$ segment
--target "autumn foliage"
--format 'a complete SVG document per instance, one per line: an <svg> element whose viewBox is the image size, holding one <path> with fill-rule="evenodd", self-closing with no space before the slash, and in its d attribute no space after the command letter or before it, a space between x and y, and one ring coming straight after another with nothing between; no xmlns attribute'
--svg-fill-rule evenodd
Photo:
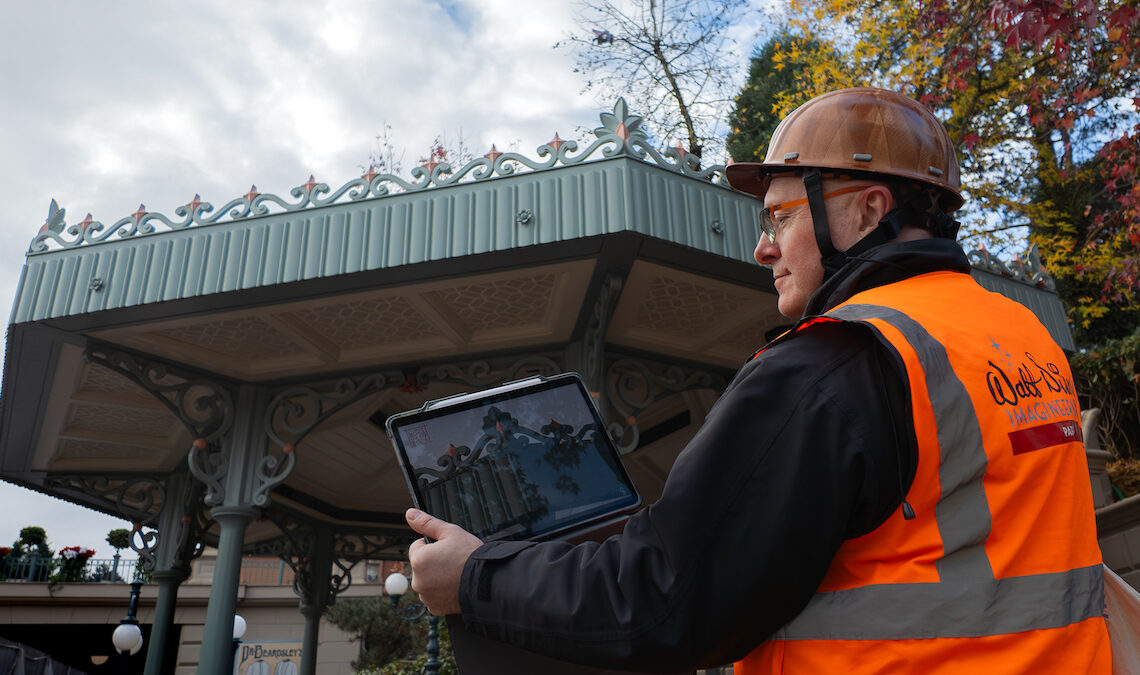
<svg viewBox="0 0 1140 675"><path fill-rule="evenodd" d="M1040 246L1041 256L1071 308L1079 344L1127 335L1140 319L1140 193L1137 186L1140 152L1140 13L1135 0L1074 0L1066 2L1031 0L791 0L781 22L785 31L768 59L772 69L793 68L795 82L774 96L773 112L779 117L811 97L838 87L872 85L900 90L927 104L944 122L959 150L968 205L961 215L966 248L997 247L1009 254L1024 249L1027 240Z"/></svg>

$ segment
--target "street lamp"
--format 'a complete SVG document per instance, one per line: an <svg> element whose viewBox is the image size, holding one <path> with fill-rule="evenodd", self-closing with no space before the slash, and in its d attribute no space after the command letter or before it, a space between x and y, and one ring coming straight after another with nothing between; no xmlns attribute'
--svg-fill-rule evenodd
<svg viewBox="0 0 1140 675"><path fill-rule="evenodd" d="M141 629L138 624L137 611L141 590L142 582L136 581L131 583L131 588L127 616L120 621L120 625L115 629L112 635L112 642L117 651L120 652L121 668L125 668L125 659L124 654L135 655L142 647L144 642Z"/></svg>
<svg viewBox="0 0 1140 675"><path fill-rule="evenodd" d="M247 621L239 614L234 614L232 635L233 643L233 654L235 662L235 673L238 663L237 656L241 640L247 629Z"/></svg>
<svg viewBox="0 0 1140 675"><path fill-rule="evenodd" d="M409 589L409 579L401 573L395 572L387 577L384 584L386 592L391 599L393 608L397 617L403 620L411 622L420 619L427 611L426 605L418 602L405 603L402 610L399 605L400 597ZM434 615L429 615L429 629L426 649L427 659L424 670L424 675L439 675L441 664L438 658L439 652L438 629L438 617Z"/></svg>

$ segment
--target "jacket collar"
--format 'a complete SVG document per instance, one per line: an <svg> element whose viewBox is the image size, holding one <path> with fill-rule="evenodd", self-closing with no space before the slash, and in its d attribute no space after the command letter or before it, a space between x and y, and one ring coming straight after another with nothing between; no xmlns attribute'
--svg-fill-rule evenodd
<svg viewBox="0 0 1140 675"><path fill-rule="evenodd" d="M903 242L890 242L870 249L856 258L849 258L846 265L824 282L811 297L805 309L804 317L819 315L847 300L858 292L903 280L910 277L937 271L954 271L970 274L971 267L965 254L959 245L954 241L942 238L934 238Z"/></svg>

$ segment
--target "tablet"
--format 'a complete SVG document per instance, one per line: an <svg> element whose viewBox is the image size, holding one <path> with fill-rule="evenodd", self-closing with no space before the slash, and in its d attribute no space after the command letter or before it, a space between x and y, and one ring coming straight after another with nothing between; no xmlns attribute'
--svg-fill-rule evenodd
<svg viewBox="0 0 1140 675"><path fill-rule="evenodd" d="M551 377L533 377L486 390L428 402L421 408L392 416L385 422L416 507L468 530L485 541L546 538L596 524L629 513L640 506L641 500L580 377L573 372Z"/></svg>

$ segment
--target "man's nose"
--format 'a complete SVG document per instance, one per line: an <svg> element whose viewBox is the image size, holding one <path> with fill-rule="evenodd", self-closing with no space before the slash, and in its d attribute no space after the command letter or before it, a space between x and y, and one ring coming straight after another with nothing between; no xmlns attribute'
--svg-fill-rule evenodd
<svg viewBox="0 0 1140 675"><path fill-rule="evenodd" d="M779 258L780 252L779 247L769 238L767 234L761 234L760 238L754 252L754 258L760 263L766 265L771 265L775 260Z"/></svg>

